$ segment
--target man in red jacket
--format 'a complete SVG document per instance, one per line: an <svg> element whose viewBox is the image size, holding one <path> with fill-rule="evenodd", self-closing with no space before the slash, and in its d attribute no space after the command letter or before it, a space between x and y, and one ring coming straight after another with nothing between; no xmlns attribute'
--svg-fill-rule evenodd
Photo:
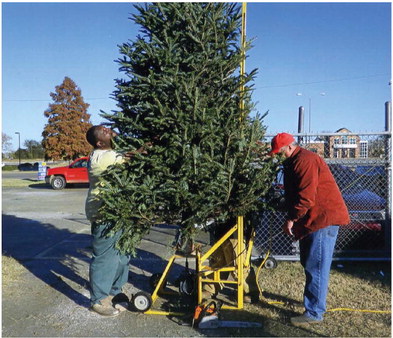
<svg viewBox="0 0 393 338"><path fill-rule="evenodd" d="M318 155L297 145L292 135L285 133L279 133L271 141L272 146L271 155L280 153L286 158L284 162L284 176L285 202L288 215L282 230L288 235L299 241L300 253L300 260L305 272L306 280L304 292L304 303L305 311L303 315L291 318L291 323L295 325L300 324L321 322L326 311L326 301L330 269L339 225L347 225L350 221L348 211L339 189L329 168L323 159Z"/></svg>

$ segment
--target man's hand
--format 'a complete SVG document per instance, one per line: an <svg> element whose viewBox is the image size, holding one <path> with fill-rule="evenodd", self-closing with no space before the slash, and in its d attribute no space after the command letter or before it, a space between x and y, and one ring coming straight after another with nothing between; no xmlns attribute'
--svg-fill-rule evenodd
<svg viewBox="0 0 393 338"><path fill-rule="evenodd" d="M146 154L148 153L146 149L146 147L149 148L153 145L151 144L153 143L149 142L145 144L145 145L134 151L130 151L123 154L124 157L128 159L130 159L135 155L139 153L140 154Z"/></svg>
<svg viewBox="0 0 393 338"><path fill-rule="evenodd" d="M258 141L257 139L256 144L260 146L264 146L264 143L259 140Z"/></svg>
<svg viewBox="0 0 393 338"><path fill-rule="evenodd" d="M295 223L291 220L286 220L282 227L284 233L290 236L293 236L292 228L294 224Z"/></svg>

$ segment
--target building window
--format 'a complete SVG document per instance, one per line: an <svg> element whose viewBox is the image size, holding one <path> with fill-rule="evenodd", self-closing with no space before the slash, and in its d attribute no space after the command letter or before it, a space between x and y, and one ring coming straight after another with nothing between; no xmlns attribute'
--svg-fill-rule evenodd
<svg viewBox="0 0 393 338"><path fill-rule="evenodd" d="M348 144L348 136L343 136L342 139L342 144Z"/></svg>
<svg viewBox="0 0 393 338"><path fill-rule="evenodd" d="M363 158L368 158L368 141L360 141L360 157Z"/></svg>
<svg viewBox="0 0 393 338"><path fill-rule="evenodd" d="M349 140L349 143L352 144L356 144L356 138L351 137Z"/></svg>
<svg viewBox="0 0 393 338"><path fill-rule="evenodd" d="M334 140L334 144L340 144L340 139L339 138L335 138Z"/></svg>

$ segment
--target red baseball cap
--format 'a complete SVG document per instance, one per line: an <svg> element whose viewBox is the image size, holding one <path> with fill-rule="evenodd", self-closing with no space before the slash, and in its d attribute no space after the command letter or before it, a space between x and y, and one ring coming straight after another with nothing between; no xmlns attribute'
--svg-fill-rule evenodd
<svg viewBox="0 0 393 338"><path fill-rule="evenodd" d="M279 133L272 139L271 144L272 149L269 153L269 155L277 154L281 148L290 144L294 142L295 141L294 137L290 134L286 133Z"/></svg>

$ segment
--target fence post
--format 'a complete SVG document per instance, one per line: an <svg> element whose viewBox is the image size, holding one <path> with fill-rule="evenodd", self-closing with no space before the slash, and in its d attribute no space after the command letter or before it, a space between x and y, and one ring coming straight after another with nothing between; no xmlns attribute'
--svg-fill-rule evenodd
<svg viewBox="0 0 393 338"><path fill-rule="evenodd" d="M385 131L390 133L385 137L385 152L387 176L388 181L387 198L385 222L385 244L387 252L390 253L391 251L391 209L392 195L391 191L392 187L392 173L391 162L392 158L391 151L391 112L392 114L391 105L391 101L387 101L385 104Z"/></svg>

